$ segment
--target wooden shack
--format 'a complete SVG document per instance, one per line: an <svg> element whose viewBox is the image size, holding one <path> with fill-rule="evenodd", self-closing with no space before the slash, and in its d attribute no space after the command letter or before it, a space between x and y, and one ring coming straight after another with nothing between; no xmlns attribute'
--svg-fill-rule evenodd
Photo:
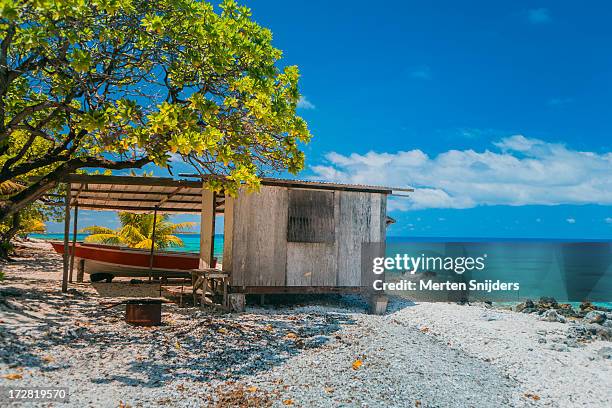
<svg viewBox="0 0 612 408"><path fill-rule="evenodd" d="M225 199L224 250L223 269L229 273L231 291L243 293L316 293L354 291L361 287L361 252L363 243L385 242L387 196L392 191L386 188L297 181L265 180L258 193L240 193L236 199Z"/></svg>
<svg viewBox="0 0 612 408"><path fill-rule="evenodd" d="M71 174L65 180L68 186L65 199L64 272L62 286L63 291L72 280L74 253L70 256L69 246L75 247L78 209L159 213L201 213L200 244L200 267L197 271L223 276L224 292L243 300L245 294L326 293L358 292L364 284L362 280L362 247L364 243L385 243L387 218L386 211L388 195L393 192L392 188L267 178L263 179L258 192L240 191L236 197L220 195L206 189L203 181L148 177L85 175ZM215 220L218 215L224 215L224 245L222 271L213 270ZM74 211L73 241L69 242L71 207ZM378 245L378 256L384 255L384 245ZM154 250L150 249L150 259L153 266Z"/></svg>

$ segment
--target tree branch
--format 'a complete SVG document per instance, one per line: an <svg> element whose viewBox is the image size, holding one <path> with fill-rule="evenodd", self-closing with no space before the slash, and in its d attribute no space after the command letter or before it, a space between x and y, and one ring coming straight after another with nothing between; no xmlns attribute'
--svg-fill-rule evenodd
<svg viewBox="0 0 612 408"><path fill-rule="evenodd" d="M0 207L0 219L4 219L9 216L21 210L28 205L41 197L49 190L55 186L71 173L80 168L95 167L116 170L132 168L139 168L153 161L147 157L143 157L138 159L119 161L115 161L102 158L79 158L70 160L62 164L45 176L31 185L10 198Z"/></svg>
<svg viewBox="0 0 612 408"><path fill-rule="evenodd" d="M32 133L26 142L19 151L18 153L8 159L4 164L2 168L3 172L5 168L8 169L27 153L28 150L31 146L36 138L36 134Z"/></svg>
<svg viewBox="0 0 612 408"><path fill-rule="evenodd" d="M17 125L29 115L49 108L55 107L68 109L68 107L62 102L45 101L34 105L27 106L20 112L14 115L7 125L7 130Z"/></svg>

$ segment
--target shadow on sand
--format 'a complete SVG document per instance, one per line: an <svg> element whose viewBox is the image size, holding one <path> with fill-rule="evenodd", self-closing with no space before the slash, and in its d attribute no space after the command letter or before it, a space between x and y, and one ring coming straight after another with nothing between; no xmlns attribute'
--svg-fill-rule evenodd
<svg viewBox="0 0 612 408"><path fill-rule="evenodd" d="M0 291L0 304L2 352L0 358L10 367L37 367L44 371L60 371L76 365L86 367L88 359L105 359L111 354L122 360L109 362L109 370L87 373L92 383L100 384L117 382L132 386L158 387L169 381L183 378L193 381L236 379L263 370L268 370L307 349L322 347L345 325L352 324L357 300L349 300L351 310L342 311L346 306L339 297L286 299L264 307L252 308L241 314L225 314L206 309L179 308L175 305L164 305L163 325L151 328L133 327L123 322L124 311L122 306L104 311L99 303L100 299L78 289L71 289L64 295L57 289L17 289L8 287ZM68 354L55 364L45 360L41 356L53 352L56 346L68 347ZM29 324L5 324L6 320L15 322L18 315ZM321 307L322 300L325 306L334 305L340 310L327 311ZM80 356L77 350L84 350Z"/></svg>

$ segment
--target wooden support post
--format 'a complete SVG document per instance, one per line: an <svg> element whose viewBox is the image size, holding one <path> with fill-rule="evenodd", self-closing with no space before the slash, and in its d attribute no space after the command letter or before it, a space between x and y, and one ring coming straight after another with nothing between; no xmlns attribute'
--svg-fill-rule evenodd
<svg viewBox="0 0 612 408"><path fill-rule="evenodd" d="M70 222L70 211L71 191L70 184L67 184L67 187L65 199L64 240L63 266L62 283L62 292L67 292L68 284L69 260L69 244Z"/></svg>
<svg viewBox="0 0 612 408"><path fill-rule="evenodd" d="M158 207L156 206L154 210L153 224L152 229L150 254L149 265L149 279L147 280L151 281L152 279L152 272L154 260L155 239L156 237L156 229L157 213Z"/></svg>
<svg viewBox="0 0 612 408"><path fill-rule="evenodd" d="M70 258L69 275L69 282L72 283L73 281L73 275L74 261L76 249L77 232L78 224L78 202L75 206L74 211L73 232L73 236L71 250Z"/></svg>
<svg viewBox="0 0 612 408"><path fill-rule="evenodd" d="M82 283L84 278L85 264L85 259L79 259L79 261L77 265L77 283Z"/></svg>
<svg viewBox="0 0 612 408"><path fill-rule="evenodd" d="M212 206L211 221L210 232L211 236L210 241L210 264L212 268L213 266L214 258L215 236L216 210L216 193L212 192ZM217 268L216 262L213 268Z"/></svg>
<svg viewBox="0 0 612 408"><path fill-rule="evenodd" d="M215 208L215 194L204 186L202 193L201 223L200 236L200 259L199 268L204 269L211 268L214 250Z"/></svg>
<svg viewBox="0 0 612 408"><path fill-rule="evenodd" d="M223 278L223 306L226 310L229 309L228 298L228 278Z"/></svg>
<svg viewBox="0 0 612 408"><path fill-rule="evenodd" d="M224 210L224 237L223 260L222 265L223 271L231 273L232 269L232 257L234 214L234 199L226 193L225 197Z"/></svg>

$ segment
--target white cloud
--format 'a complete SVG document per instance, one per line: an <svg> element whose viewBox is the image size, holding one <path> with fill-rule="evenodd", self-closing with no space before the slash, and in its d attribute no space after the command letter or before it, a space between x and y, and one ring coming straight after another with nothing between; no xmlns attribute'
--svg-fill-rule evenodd
<svg viewBox="0 0 612 408"><path fill-rule="evenodd" d="M528 10L527 15L528 20L533 24L545 24L551 22L552 18L551 18L549 10L545 8L539 8L533 9Z"/></svg>
<svg viewBox="0 0 612 408"><path fill-rule="evenodd" d="M612 224L612 217L608 217L604 219L605 222L609 224Z"/></svg>
<svg viewBox="0 0 612 408"><path fill-rule="evenodd" d="M572 218L567 218L566 221L570 224L574 224L576 223L576 219Z"/></svg>
<svg viewBox="0 0 612 408"><path fill-rule="evenodd" d="M312 110L316 108L317 107L304 96L300 96L300 97L297 104L297 108L301 109Z"/></svg>
<svg viewBox="0 0 612 408"><path fill-rule="evenodd" d="M416 188L410 199L391 200L390 209L401 210L429 208L468 208L480 205L524 205L591 204L612 205L612 153L583 152L569 149L563 145L517 135L504 138L492 146L492 150L477 151L471 150L449 150L431 158L420 150L358 154L343 155L333 152L326 156L329 163L312 167L315 174L314 178L330 181Z"/></svg>

